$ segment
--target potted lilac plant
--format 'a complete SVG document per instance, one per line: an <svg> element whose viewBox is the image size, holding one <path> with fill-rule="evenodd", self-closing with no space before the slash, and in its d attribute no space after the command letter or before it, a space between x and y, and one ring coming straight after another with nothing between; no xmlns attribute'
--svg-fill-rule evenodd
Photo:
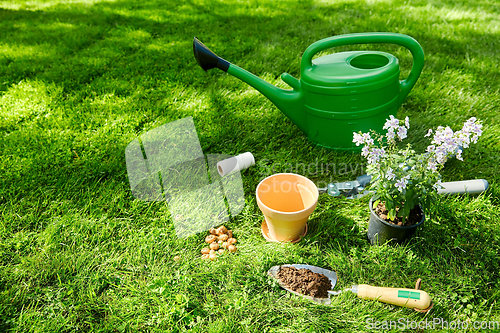
<svg viewBox="0 0 500 333"><path fill-rule="evenodd" d="M376 192L369 202L370 216L368 231L368 237L373 245L383 243L393 239L399 243L409 238L425 220L425 213L436 197L441 181L440 172L448 158L453 157L463 161L462 151L478 140L482 133L482 125L473 117L465 122L462 129L454 132L450 127L444 127L440 126L435 130L430 129L425 137L432 136L432 140L425 153L416 153L409 144L403 146L397 142L405 139L410 128L409 119L400 120L391 115L384 125L383 129L388 131L384 136L376 133L353 133L353 141L357 146L362 145L361 155L367 159L367 172L373 179L370 189Z"/></svg>

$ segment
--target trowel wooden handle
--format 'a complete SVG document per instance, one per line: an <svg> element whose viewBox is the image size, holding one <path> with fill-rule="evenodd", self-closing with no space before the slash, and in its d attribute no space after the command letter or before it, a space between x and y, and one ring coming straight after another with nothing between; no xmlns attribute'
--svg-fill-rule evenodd
<svg viewBox="0 0 500 333"><path fill-rule="evenodd" d="M382 302L405 307L423 309L429 308L431 301L430 297L425 291L413 289L394 288L376 287L364 284L358 285L357 292L358 297L364 299L376 300Z"/></svg>

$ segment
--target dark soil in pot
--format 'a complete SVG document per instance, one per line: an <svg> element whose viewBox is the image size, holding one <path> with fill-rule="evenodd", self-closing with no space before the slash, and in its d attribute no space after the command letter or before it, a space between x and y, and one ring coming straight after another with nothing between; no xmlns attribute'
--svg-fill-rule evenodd
<svg viewBox="0 0 500 333"><path fill-rule="evenodd" d="M311 272L313 271L304 268L300 269L293 267L281 267L277 275L281 283L285 285L288 288L298 293L308 296L319 298L328 298L328 290L332 289L331 281L328 277L322 274Z"/></svg>
<svg viewBox="0 0 500 333"><path fill-rule="evenodd" d="M370 217L367 234L369 240L372 245L377 244L383 244L389 241L392 241L398 243L402 243L411 237L419 226L424 223L425 217L422 209L419 205L413 209L407 222L404 226L401 219L394 221L400 224L399 225L384 219L380 216L386 217L387 211L384 204L379 204L374 211L373 206L373 198L369 201Z"/></svg>
<svg viewBox="0 0 500 333"><path fill-rule="evenodd" d="M422 210L420 206L415 206L410 212L410 214L403 225L403 218L396 216L393 222L387 218L388 209L387 210L384 202L380 202L375 209L375 213L382 219L386 222L394 224L400 226L410 226L418 223L423 219L423 214Z"/></svg>

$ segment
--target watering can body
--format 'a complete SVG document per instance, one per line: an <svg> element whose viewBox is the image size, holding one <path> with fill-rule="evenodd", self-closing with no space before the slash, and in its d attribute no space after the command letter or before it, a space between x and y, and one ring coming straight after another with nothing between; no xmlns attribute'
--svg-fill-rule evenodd
<svg viewBox="0 0 500 333"><path fill-rule="evenodd" d="M391 33L362 33L336 36L324 39L314 43L305 51L301 61L301 76L299 80L284 72L281 77L292 89L282 89L274 86L241 68L228 62L217 56L195 38L193 47L196 59L204 70L217 67L239 78L258 90L268 98L295 124L305 133L310 141L320 146L337 150L354 150L361 149L352 142L353 132L374 130L380 133L388 115L396 115L398 109L418 79L424 64L424 53L418 42L406 35ZM409 75L405 80L399 81L400 72L398 59L389 53L372 51L360 51L340 52L313 59L314 55L329 48L348 45L369 43L389 43L403 46L409 49L413 57L413 65Z"/></svg>

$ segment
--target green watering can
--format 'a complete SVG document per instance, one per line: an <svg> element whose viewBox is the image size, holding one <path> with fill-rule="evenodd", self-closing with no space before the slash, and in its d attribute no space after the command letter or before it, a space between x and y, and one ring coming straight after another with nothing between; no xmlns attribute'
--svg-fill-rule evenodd
<svg viewBox="0 0 500 333"><path fill-rule="evenodd" d="M330 37L316 42L309 46L304 53L301 62L301 76L299 80L286 73L281 74L282 80L290 86L291 90L281 89L265 81L245 70L220 58L195 37L193 44L194 55L198 63L205 71L216 67L244 81L259 91L269 99L296 125L305 133L310 141L320 146L338 150L354 150L361 149L352 142L353 132L374 130L380 133L388 115L396 115L397 111L416 82L424 66L424 52L416 40L403 34L378 32L349 34ZM398 59L389 53L373 51L360 51L342 52L320 57L313 60L314 55L329 48L354 44L366 44L369 43L387 43L400 45L409 49L413 57L413 65L410 73L406 80L399 81L400 72Z"/></svg>

